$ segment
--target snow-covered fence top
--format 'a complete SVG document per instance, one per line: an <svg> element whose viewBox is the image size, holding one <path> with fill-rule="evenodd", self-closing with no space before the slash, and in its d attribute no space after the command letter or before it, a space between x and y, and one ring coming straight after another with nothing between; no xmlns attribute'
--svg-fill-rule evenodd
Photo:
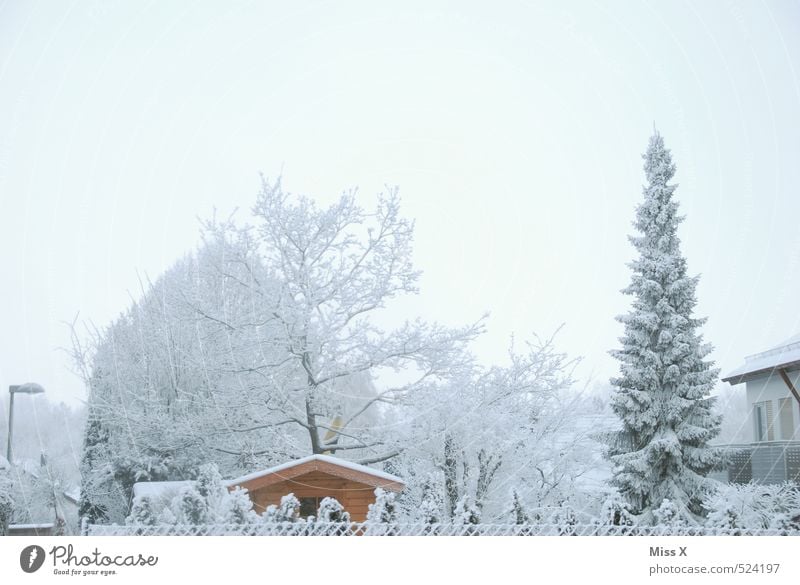
<svg viewBox="0 0 800 585"><path fill-rule="evenodd" d="M571 525L537 524L468 524L464 525L444 524L405 524L295 522L259 523L232 525L209 524L201 525L154 525L148 526L84 525L84 535L95 536L220 536L224 535L273 536L358 536L363 535L384 536L388 535L403 536L620 536L626 535L653 536L733 536L741 535L764 536L789 535L800 536L800 531L775 529L741 529L677 526L616 526L581 524Z"/></svg>

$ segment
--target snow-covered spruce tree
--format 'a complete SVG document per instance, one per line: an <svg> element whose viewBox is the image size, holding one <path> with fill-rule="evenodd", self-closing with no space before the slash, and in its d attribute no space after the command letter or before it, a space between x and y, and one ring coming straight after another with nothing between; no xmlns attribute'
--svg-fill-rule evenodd
<svg viewBox="0 0 800 585"><path fill-rule="evenodd" d="M197 525L206 523L209 518L209 510L207 501L194 486L187 486L182 488L180 493L173 502L174 514L179 520L181 524Z"/></svg>
<svg viewBox="0 0 800 585"><path fill-rule="evenodd" d="M516 488L512 488L510 495L510 502L508 515L513 523L517 525L522 525L530 523L530 519L523 503Z"/></svg>
<svg viewBox="0 0 800 585"><path fill-rule="evenodd" d="M142 496L134 499L130 514L126 520L126 524L140 526L152 526L157 524L157 515L155 511L152 499L148 496Z"/></svg>
<svg viewBox="0 0 800 585"><path fill-rule="evenodd" d="M396 533L392 525L397 521L397 514L398 512L395 493L384 490L381 488L376 488L375 492L375 502L369 505L366 519L368 527L368 534L377 535L393 535Z"/></svg>
<svg viewBox="0 0 800 585"><path fill-rule="evenodd" d="M103 495L110 491L108 484L113 482L113 474L108 471L110 456L108 446L108 432L99 415L96 408L91 408L89 414L84 433L83 448L80 465L81 473L81 487L79 503L79 517L91 523L104 523L108 518L108 506Z"/></svg>
<svg viewBox="0 0 800 585"><path fill-rule="evenodd" d="M719 372L707 358L711 349L697 329L706 321L692 315L696 304L695 293L699 277L688 276L686 262L681 253L677 229L683 218L678 215L678 205L673 196L676 186L670 182L675 172L675 166L660 134L656 132L650 139L644 166L648 183L644 188L644 200L638 207L634 225L639 234L629 238L640 255L630 265L633 271L632 282L623 292L634 297L632 311L617 318L624 326L621 349L611 352L620 363L621 375L610 381L615 388L611 406L622 422L622 430L610 451L614 469L613 483L628 500L641 523L653 522L653 513L667 497L676 507L680 515L693 522L704 514L703 500L712 486L706 475L720 460L720 450L708 446L708 441L718 435L721 419L712 413L714 399L709 396Z"/></svg>
<svg viewBox="0 0 800 585"><path fill-rule="evenodd" d="M225 513L224 507L229 495L228 491L223 484L222 477L216 464L211 463L200 466L195 486L197 491L205 502L208 512L208 521L212 522L219 521L223 521L223 517Z"/></svg>
<svg viewBox="0 0 800 585"><path fill-rule="evenodd" d="M417 518L426 525L440 524L443 519L443 499L437 485L430 475L422 484L420 501Z"/></svg>

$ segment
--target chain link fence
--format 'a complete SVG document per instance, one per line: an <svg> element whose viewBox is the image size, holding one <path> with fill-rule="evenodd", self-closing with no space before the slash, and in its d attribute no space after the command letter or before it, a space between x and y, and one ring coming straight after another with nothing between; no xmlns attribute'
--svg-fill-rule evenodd
<svg viewBox="0 0 800 585"><path fill-rule="evenodd" d="M730 529L693 526L617 526L584 524L566 525L544 524L479 524L475 525L435 524L407 524L295 522L261 523L233 525L210 524L204 525L152 525L140 526L84 524L82 534L90 536L243 536L466 536L692 536L770 536L789 535L800 536L800 531L775 529Z"/></svg>

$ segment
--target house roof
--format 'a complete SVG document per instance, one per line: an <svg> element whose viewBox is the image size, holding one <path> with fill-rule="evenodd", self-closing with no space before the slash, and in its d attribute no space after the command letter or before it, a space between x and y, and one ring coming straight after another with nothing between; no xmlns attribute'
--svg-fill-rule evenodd
<svg viewBox="0 0 800 585"><path fill-rule="evenodd" d="M183 487L194 485L195 482L190 480L182 481L167 481L145 482L138 482L133 485L132 492L132 498L142 497L146 496L152 499L156 499L166 497L173 497L178 494Z"/></svg>
<svg viewBox="0 0 800 585"><path fill-rule="evenodd" d="M74 504L78 504L80 499L80 487L76 486L71 486L61 491L66 500Z"/></svg>
<svg viewBox="0 0 800 585"><path fill-rule="evenodd" d="M774 347L762 352L746 357L743 365L727 374L722 380L733 385L748 381L758 377L774 374L777 369L795 370L800 369L800 333L788 339Z"/></svg>
<svg viewBox="0 0 800 585"><path fill-rule="evenodd" d="M405 482L399 477L359 464L331 456L323 455L312 455L310 456L246 475L226 482L228 487L240 486L251 490L286 481L313 471L318 471L375 487L379 487L392 491L402 491Z"/></svg>

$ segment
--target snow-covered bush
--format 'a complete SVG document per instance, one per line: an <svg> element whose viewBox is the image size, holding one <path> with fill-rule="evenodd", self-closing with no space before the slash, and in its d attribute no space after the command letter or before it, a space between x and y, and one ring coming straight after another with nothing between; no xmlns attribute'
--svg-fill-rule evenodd
<svg viewBox="0 0 800 585"><path fill-rule="evenodd" d="M19 466L14 469L13 482L9 482L10 498L13 503L9 524L23 524L49 522L55 521L60 530L65 527L65 515L64 510L63 485L60 471L47 465L38 466Z"/></svg>
<svg viewBox="0 0 800 585"><path fill-rule="evenodd" d="M397 522L398 510L395 493L386 491L381 488L376 488L375 493L375 502L369 505L368 512L366 520L369 534L386 535L392 535L396 533L393 524Z"/></svg>
<svg viewBox="0 0 800 585"><path fill-rule="evenodd" d="M154 509L152 498L148 496L141 496L135 498L132 505L130 514L125 522L130 525L151 526L158 524L158 516Z"/></svg>
<svg viewBox="0 0 800 585"><path fill-rule="evenodd" d="M258 520L258 516L254 510L252 501L248 495L247 489L237 488L232 491L222 500L222 519L224 524L245 524L254 522Z"/></svg>
<svg viewBox="0 0 800 585"><path fill-rule="evenodd" d="M413 520L417 521L430 525L442 523L443 519L443 499L441 494L432 478L429 477L421 484L419 504L414 513L410 515Z"/></svg>
<svg viewBox="0 0 800 585"><path fill-rule="evenodd" d="M481 517L481 511L472 501L469 495L465 495L461 497L457 503L454 514L453 523L457 525L475 525L480 523Z"/></svg>
<svg viewBox="0 0 800 585"><path fill-rule="evenodd" d="M554 511L549 518L549 523L553 525L558 526L559 534L564 535L571 535L575 534L575 527L579 522L579 518L573 509L565 503Z"/></svg>
<svg viewBox="0 0 800 585"><path fill-rule="evenodd" d="M325 497L320 503L317 516L317 522L341 522L346 523L350 522L350 515L336 499L331 497Z"/></svg>
<svg viewBox="0 0 800 585"><path fill-rule="evenodd" d="M370 504L368 508L367 523L392 523L396 521L397 516L397 512L395 500L395 493L386 491L381 488L376 488L374 493L376 498L374 503Z"/></svg>
<svg viewBox="0 0 800 585"><path fill-rule="evenodd" d="M10 475L8 472L8 464L4 458L0 455L0 536L6 536L8 525L11 521L11 517L14 509L14 501L12 491L12 483Z"/></svg>
<svg viewBox="0 0 800 585"><path fill-rule="evenodd" d="M599 523L608 526L630 526L635 524L635 517L632 515L630 505L618 492L614 491L602 503L600 512Z"/></svg>
<svg viewBox="0 0 800 585"><path fill-rule="evenodd" d="M182 487L177 495L169 499L167 493L156 496L144 496L135 498L127 523L137 525L168 524L185 524L189 525L212 524L242 524L255 522L260 519L253 509L253 504L246 490L239 488L229 492L223 481L215 464L209 464L201 467L196 481ZM281 501L284 517L292 514L291 508L299 509L299 502L291 494Z"/></svg>
<svg viewBox="0 0 800 585"><path fill-rule="evenodd" d="M795 484L788 483L771 485L751 483L743 485L731 484L721 485L716 492L706 499L705 504L709 512L706 522L707 527L731 529L800 529L800 488Z"/></svg>
<svg viewBox="0 0 800 585"><path fill-rule="evenodd" d="M653 515L656 525L665 527L684 526L687 524L687 518L686 511L682 512L676 504L669 499L665 498L657 509L653 511Z"/></svg>
<svg viewBox="0 0 800 585"><path fill-rule="evenodd" d="M279 505L269 505L261 516L261 520L266 523L294 522L299 518L300 502L292 492L282 497Z"/></svg>
<svg viewBox="0 0 800 585"><path fill-rule="evenodd" d="M157 522L160 525L173 525L178 523L178 520L176 516L169 507L165 507L158 515Z"/></svg>

